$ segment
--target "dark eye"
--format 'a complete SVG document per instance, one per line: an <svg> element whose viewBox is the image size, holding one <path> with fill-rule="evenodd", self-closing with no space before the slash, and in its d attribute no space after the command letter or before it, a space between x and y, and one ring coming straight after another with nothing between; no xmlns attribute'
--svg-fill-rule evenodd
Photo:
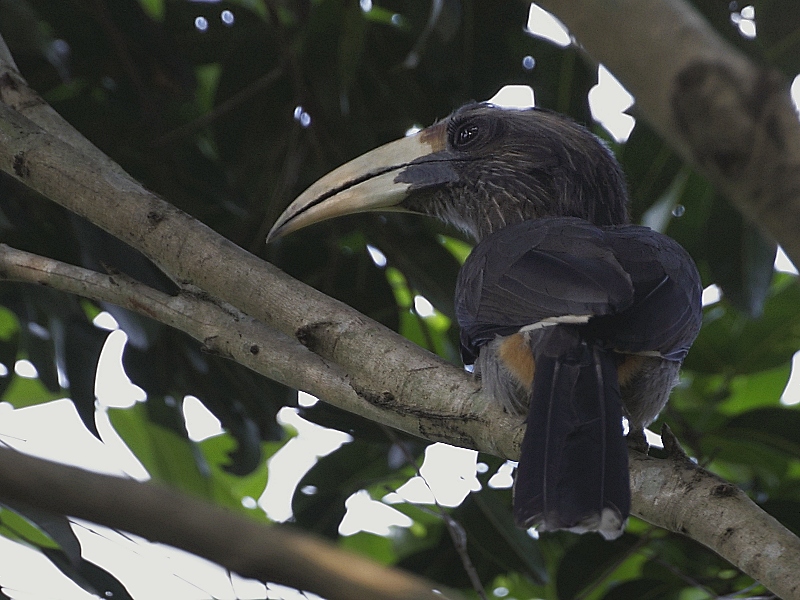
<svg viewBox="0 0 800 600"><path fill-rule="evenodd" d="M480 129L478 125L474 123L466 123L457 128L454 134L452 143L455 148L462 149L467 147L478 138L478 136Z"/></svg>

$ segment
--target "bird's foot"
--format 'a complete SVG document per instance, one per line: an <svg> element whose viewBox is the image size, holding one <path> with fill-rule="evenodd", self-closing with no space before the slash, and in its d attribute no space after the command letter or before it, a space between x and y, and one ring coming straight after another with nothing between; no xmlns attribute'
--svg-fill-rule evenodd
<svg viewBox="0 0 800 600"><path fill-rule="evenodd" d="M637 430L631 430L627 436L627 444L629 449L635 450L644 454L648 454L649 446L643 429L639 429Z"/></svg>

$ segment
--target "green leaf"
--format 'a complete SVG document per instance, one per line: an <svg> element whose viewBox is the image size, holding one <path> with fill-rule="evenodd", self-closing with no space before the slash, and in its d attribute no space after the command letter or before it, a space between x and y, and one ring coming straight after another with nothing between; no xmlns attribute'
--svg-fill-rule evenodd
<svg viewBox="0 0 800 600"><path fill-rule="evenodd" d="M730 420L725 428L730 434L733 439L741 439L757 441L771 447L781 450L791 457L800 457L800 410L789 408L780 408L774 407L754 410L735 416Z"/></svg>
<svg viewBox="0 0 800 600"><path fill-rule="evenodd" d="M204 440L198 444L211 470L210 477L214 501L225 506L247 513L260 520L267 520L264 511L256 506L249 508L243 504L243 499L258 500L266 487L268 476L266 461L285 445L286 441L292 438L288 437L282 442L267 442L262 445L263 450L262 454L263 460L259 468L245 476L233 475L224 468L230 460L229 454L236 446L236 440L230 435L224 433Z"/></svg>
<svg viewBox="0 0 800 600"><path fill-rule="evenodd" d="M213 497L210 484L207 477L200 473L196 461L196 452L189 440L181 437L172 431L151 422L148 417L146 406L142 403L138 403L131 407L124 409L109 408L108 414L111 424L154 479L173 485L182 490L201 497Z"/></svg>
<svg viewBox="0 0 800 600"><path fill-rule="evenodd" d="M26 542L41 549L47 547L60 549L73 564L77 564L81 559L81 544L72 529L68 517L51 513L14 502L4 502L6 509L0 508L0 521L4 526L25 538ZM41 535L33 537L22 535L18 526L11 523L11 518L15 514L29 523ZM45 542L41 541L41 536L46 538Z"/></svg>
<svg viewBox="0 0 800 600"><path fill-rule="evenodd" d="M716 407L719 412L731 415L758 408L776 406L788 382L791 372L791 364L786 364L777 368L735 377L729 383L729 397Z"/></svg>
<svg viewBox="0 0 800 600"><path fill-rule="evenodd" d="M112 425L155 480L164 482L197 496L202 497L260 520L266 520L264 512L256 506L249 507L242 504L245 497L257 501L266 486L267 470L263 461L259 468L246 476L233 475L225 469L230 460L229 452L237 446L236 440L226 433L206 439L198 444L180 436L173 431L150 421L145 406L141 402L128 409L109 409L109 417ZM266 456L274 454L284 443L270 442L262 444Z"/></svg>
<svg viewBox="0 0 800 600"><path fill-rule="evenodd" d="M556 578L556 586L558 590L558 597L565 600L575 598L589 585L596 584L599 579L609 575L609 569L615 567L630 556L636 547L637 537L624 533L623 536L613 541L607 541L596 535L581 536L574 545L568 549L558 567Z"/></svg>
<svg viewBox="0 0 800 600"><path fill-rule="evenodd" d="M64 390L59 390L55 392L48 390L38 378L30 378L14 376L11 381L2 398L3 401L7 402L16 408L22 408L42 404L59 399L63 398L69 394Z"/></svg>
<svg viewBox="0 0 800 600"><path fill-rule="evenodd" d="M712 205L711 214L707 222L706 251L713 279L720 285L726 297L737 309L754 318L761 315L772 278L777 247L774 241L767 240L753 224L743 218L739 212L726 201L718 197Z"/></svg>
<svg viewBox="0 0 800 600"><path fill-rule="evenodd" d="M391 565L396 561L397 557L393 547L393 542L390 538L362 531L352 535L341 537L339 545L343 548L364 556L384 565Z"/></svg>
<svg viewBox="0 0 800 600"><path fill-rule="evenodd" d="M677 598L680 590L669 583L656 579L651 579L644 578L636 580L624 582L612 588L610 592L603 596L603 600L668 600Z"/></svg>
<svg viewBox="0 0 800 600"><path fill-rule="evenodd" d="M164 13L164 0L138 0L148 15L155 20L162 20Z"/></svg>
<svg viewBox="0 0 800 600"><path fill-rule="evenodd" d="M39 527L21 515L14 511L0 506L0 534L14 541L22 542L29 546L39 549L48 548L59 549L60 545Z"/></svg>
<svg viewBox="0 0 800 600"><path fill-rule="evenodd" d="M800 346L800 287L795 276L776 277L760 319L751 319L733 309L723 301L706 309L702 329L685 362L687 369L709 374L722 373L730 376L774 369L786 365Z"/></svg>
<svg viewBox="0 0 800 600"><path fill-rule="evenodd" d="M472 245L459 239L449 236L439 234L438 239L441 245L458 261L459 265L463 265L473 248Z"/></svg>
<svg viewBox="0 0 800 600"><path fill-rule="evenodd" d="M5 342L10 342L18 338L19 332L19 323L14 313L3 306L0 306L0 341Z"/></svg>

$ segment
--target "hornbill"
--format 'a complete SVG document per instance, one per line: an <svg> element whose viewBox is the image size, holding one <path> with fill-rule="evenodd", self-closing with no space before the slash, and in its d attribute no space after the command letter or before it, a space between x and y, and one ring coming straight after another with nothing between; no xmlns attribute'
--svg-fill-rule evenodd
<svg viewBox="0 0 800 600"><path fill-rule="evenodd" d="M630 509L628 457L622 419L626 418L631 439L644 443L643 428L655 419L667 401L682 362L698 332L701 320L701 284L694 262L676 242L645 227L629 224L626 184L618 162L602 142L582 126L557 113L540 109L508 110L485 104L469 104L415 135L384 145L342 166L313 184L285 210L269 234L268 241L310 224L338 215L373 210L397 210L433 216L464 231L478 242L458 274L455 302L463 357L482 380L483 389L513 413L529 413L514 484L514 514L517 525L545 530L597 531L609 540L622 534Z"/></svg>

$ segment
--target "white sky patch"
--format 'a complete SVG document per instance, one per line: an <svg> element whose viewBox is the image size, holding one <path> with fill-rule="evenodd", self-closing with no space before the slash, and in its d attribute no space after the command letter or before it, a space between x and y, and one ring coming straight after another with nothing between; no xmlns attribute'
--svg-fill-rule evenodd
<svg viewBox="0 0 800 600"><path fill-rule="evenodd" d="M506 85L501 88L488 102L498 107L503 108L517 109L522 108L530 108L535 106L535 98L534 91L530 86L524 85Z"/></svg>
<svg viewBox="0 0 800 600"><path fill-rule="evenodd" d="M757 31L755 19L755 7L752 5L747 5L737 12L732 12L730 17L732 22L737 28L742 36L748 39L753 39L757 36Z"/></svg>
<svg viewBox="0 0 800 600"><path fill-rule="evenodd" d="M78 465L85 469L105 474L133 476L137 478L148 477L126 446L115 447L117 436L103 412L97 413L97 426L104 443L94 437L83 425L72 402L66 398L48 403L16 409L7 404L2 405L2 418L0 422L0 440L7 445L24 453L64 464Z"/></svg>
<svg viewBox="0 0 800 600"><path fill-rule="evenodd" d="M26 378L33 379L38 377L38 373L36 368L33 363L26 359L16 360L14 367L15 374L21 377Z"/></svg>
<svg viewBox="0 0 800 600"><path fill-rule="evenodd" d="M111 314L105 311L101 311L92 321L95 326L109 331L114 331L120 328L117 322Z"/></svg>
<svg viewBox="0 0 800 600"><path fill-rule="evenodd" d="M410 502L432 504L436 500L440 505L450 507L458 506L471 491L478 491L481 487L476 475L477 452L440 443L435 443L426 448L424 461L420 469L422 477L414 477L397 490L397 495L391 494L383 499L388 502L393 503L402 499Z"/></svg>
<svg viewBox="0 0 800 600"><path fill-rule="evenodd" d="M798 275L798 270L782 248L783 247L778 246L774 266L775 270L781 272Z"/></svg>
<svg viewBox="0 0 800 600"><path fill-rule="evenodd" d="M387 259L385 255L377 248L373 246L368 244L367 246L367 250L373 263L379 268L384 268L387 264Z"/></svg>
<svg viewBox="0 0 800 600"><path fill-rule="evenodd" d="M13 542L5 537L0 536L0 561L7 566L3 569L2 583L4 590L18 598L40 599L56 597L60 600L83 600L96 599L98 596L91 596L80 588L75 583L53 567L52 563L41 553L22 544Z"/></svg>
<svg viewBox="0 0 800 600"><path fill-rule="evenodd" d="M661 436L650 430L645 428L644 431L645 437L648 445L659 448L663 448L663 442Z"/></svg>
<svg viewBox="0 0 800 600"><path fill-rule="evenodd" d="M285 521L292 516L291 502L295 489L302 478L316 462L318 458L327 455L352 439L348 434L319 426L300 417L294 409L285 406L278 413L279 424L292 426L299 434L292 439L271 458L268 464L269 476L267 485L259 500L259 504L271 520L281 522Z"/></svg>
<svg viewBox="0 0 800 600"><path fill-rule="evenodd" d="M267 587L268 591L267 600L322 600L321 597L313 593L306 591L302 591L285 586L271 583ZM247 598L250 596L237 596L237 598Z"/></svg>
<svg viewBox="0 0 800 600"><path fill-rule="evenodd" d="M800 112L800 73L793 80L790 89L791 98L794 105L796 111Z"/></svg>
<svg viewBox="0 0 800 600"><path fill-rule="evenodd" d="M230 576L229 572L214 563L169 546L151 543L139 537L120 533L91 523L79 522L73 528L82 545L84 557L88 560L100 564L121 579L133 598L145 598L162 597L180 599L201 598L265 598L265 586L261 583Z"/></svg>
<svg viewBox="0 0 800 600"><path fill-rule="evenodd" d="M412 519L380 501L374 501L366 490L359 490L348 498L345 503L347 511L338 528L340 535L347 536L363 531L378 535L387 536L391 533L391 527L410 527L413 523Z"/></svg>
<svg viewBox="0 0 800 600"><path fill-rule="evenodd" d="M792 361L791 373L785 389L781 397L781 405L790 406L800 404L800 351L794 354Z"/></svg>
<svg viewBox="0 0 800 600"><path fill-rule="evenodd" d="M702 297L702 306L708 306L716 303L720 301L722 295L721 288L715 284L711 284L703 290Z"/></svg>
<svg viewBox="0 0 800 600"><path fill-rule="evenodd" d="M417 314L421 317L425 318L434 316L435 310L432 304L425 297L417 294L414 298L414 308Z"/></svg>
<svg viewBox="0 0 800 600"><path fill-rule="evenodd" d="M201 32L207 31L209 26L208 20L202 16L197 16L194 21L194 25L197 30Z"/></svg>
<svg viewBox="0 0 800 600"><path fill-rule="evenodd" d="M186 427L189 438L196 443L223 433L220 420L197 398L191 395L186 395L183 400L182 407Z"/></svg>
<svg viewBox="0 0 800 600"><path fill-rule="evenodd" d="M590 89L588 95L589 105L594 119L598 122L620 143L627 140L635 125L635 119L630 115L623 112L633 105L634 98L604 66L600 65L598 69L598 83Z"/></svg>
<svg viewBox="0 0 800 600"><path fill-rule="evenodd" d="M506 461L488 481L488 487L495 489L504 489L512 487L513 483L513 478L512 474L517 463L513 461Z"/></svg>
<svg viewBox="0 0 800 600"><path fill-rule="evenodd" d="M554 16L535 4L531 4L529 11L527 26L528 33L537 37L547 40L560 47L568 47L572 42L571 36L565 25Z"/></svg>
<svg viewBox="0 0 800 600"><path fill-rule="evenodd" d="M310 407L315 405L319 400L318 398L312 395L302 391L298 391L298 405L302 407Z"/></svg>
<svg viewBox="0 0 800 600"><path fill-rule="evenodd" d="M144 390L132 383L124 371L122 364L122 354L128 339L126 334L120 329L116 329L108 335L99 358L95 384L95 394L100 405L106 407L127 408L146 399Z"/></svg>

